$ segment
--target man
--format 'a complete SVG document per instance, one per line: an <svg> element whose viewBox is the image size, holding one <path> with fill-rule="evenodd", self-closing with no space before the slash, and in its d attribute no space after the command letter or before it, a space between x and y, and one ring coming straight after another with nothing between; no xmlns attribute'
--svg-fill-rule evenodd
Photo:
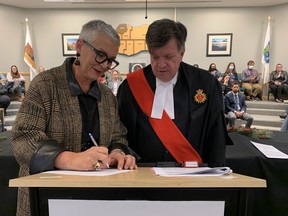
<svg viewBox="0 0 288 216"><path fill-rule="evenodd" d="M127 77L119 87L117 95L119 103L119 111L121 120L128 129L127 138L129 142L129 146L135 150L142 159L140 162L147 162L172 161L180 163L187 161L194 161L208 163L209 166L223 166L225 159L225 147L230 141L226 130L223 112L223 101L220 84L209 72L192 66L182 62L185 51L185 42L187 34L186 28L183 24L167 19L162 19L154 22L149 26L146 36L146 41L150 55L151 64L144 68L130 74Z"/></svg>
<svg viewBox="0 0 288 216"><path fill-rule="evenodd" d="M63 64L38 75L33 79L15 120L12 133L12 145L16 159L20 166L19 175L24 176L35 173L55 169L76 170L85 171L99 169L105 169L113 166L119 169L136 169L135 159L131 154L126 138L126 129L120 121L117 100L110 90L97 80L108 70L115 68L119 63L116 58L120 44L119 34L111 26L100 20L93 20L83 25L76 46L76 58L67 58ZM30 213L28 188L18 188L17 216L28 215ZM99 147L95 146L98 142Z"/></svg>
<svg viewBox="0 0 288 216"><path fill-rule="evenodd" d="M113 77L112 81L108 83L108 86L116 97L117 93L119 87L122 82L121 80L120 82L119 75L119 71L114 69L112 70L111 71Z"/></svg>
<svg viewBox="0 0 288 216"><path fill-rule="evenodd" d="M243 119L243 120L247 121L245 128L250 128L253 122L253 117L249 115L246 111L247 106L246 105L245 98L243 94L239 94L239 84L238 82L234 82L232 86L232 91L225 95L225 111L228 115L230 119L230 127L232 128L236 127L235 126L236 119Z"/></svg>
<svg viewBox="0 0 288 216"><path fill-rule="evenodd" d="M255 62L251 60L247 63L248 68L242 72L241 77L242 83L242 87L246 89L245 90L249 96L251 100L262 100L261 95L262 90L262 86L259 84L260 78L258 71L255 69L254 68Z"/></svg>

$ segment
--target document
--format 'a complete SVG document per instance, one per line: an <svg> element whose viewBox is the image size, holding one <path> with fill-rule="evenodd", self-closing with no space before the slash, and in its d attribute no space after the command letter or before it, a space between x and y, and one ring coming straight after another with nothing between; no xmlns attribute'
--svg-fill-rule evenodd
<svg viewBox="0 0 288 216"><path fill-rule="evenodd" d="M250 141L254 146L268 158L273 158L284 159L288 159L288 155L282 152L273 146Z"/></svg>
<svg viewBox="0 0 288 216"><path fill-rule="evenodd" d="M52 174L57 174L59 176L64 175L68 175L85 176L107 176L122 173L133 171L134 170L127 170L109 169L102 169L104 170L90 171L78 171L60 170L56 170L43 172L43 173Z"/></svg>
<svg viewBox="0 0 288 216"><path fill-rule="evenodd" d="M233 172L232 171L229 167L218 167L212 168L208 167L188 168L175 167L171 168L165 167L154 167L153 169L156 174L156 175L170 177L190 176L202 176L200 177L207 176L218 176L227 175Z"/></svg>

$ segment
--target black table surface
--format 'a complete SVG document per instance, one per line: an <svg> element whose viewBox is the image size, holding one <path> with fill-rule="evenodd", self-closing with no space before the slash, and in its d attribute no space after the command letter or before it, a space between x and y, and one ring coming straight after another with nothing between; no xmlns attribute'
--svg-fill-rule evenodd
<svg viewBox="0 0 288 216"><path fill-rule="evenodd" d="M288 155L288 133L278 132L274 132L272 139L252 139L236 133L230 133L229 135L233 141L234 144L226 147L226 165L233 169L234 172L267 180L267 188L263 189L248 189L248 216L279 216L288 215L288 160L282 159L271 159L267 158L257 149L251 144L250 140L265 144L271 145ZM9 179L16 178L18 177L19 166L14 157L11 145L11 132L1 132L0 137L6 137L6 139L0 141L0 208L0 215L10 216L15 216L16 212L17 188L9 188Z"/></svg>
<svg viewBox="0 0 288 216"><path fill-rule="evenodd" d="M248 215L251 216L273 216L279 216L288 215L288 159L272 159L268 158L255 147L249 140L264 144L271 145L284 153L288 154L288 133L278 132L274 132L271 139L254 139L235 133L229 133L230 136L233 141L234 145L227 146L226 153L226 165L233 169L234 172L259 178L266 179L267 183L267 188L263 189L253 189L248 191Z"/></svg>

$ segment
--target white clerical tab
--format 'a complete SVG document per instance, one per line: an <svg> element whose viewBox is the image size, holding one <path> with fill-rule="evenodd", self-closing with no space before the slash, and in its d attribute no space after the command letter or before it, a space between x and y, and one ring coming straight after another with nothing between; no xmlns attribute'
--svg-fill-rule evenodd
<svg viewBox="0 0 288 216"><path fill-rule="evenodd" d="M173 89L176 82L178 73L173 77L173 79L172 80L168 82L164 82L156 78L156 89L152 108L151 117L154 118L161 119L163 114L163 110L165 110L168 115L171 119L175 119L174 108L174 102Z"/></svg>

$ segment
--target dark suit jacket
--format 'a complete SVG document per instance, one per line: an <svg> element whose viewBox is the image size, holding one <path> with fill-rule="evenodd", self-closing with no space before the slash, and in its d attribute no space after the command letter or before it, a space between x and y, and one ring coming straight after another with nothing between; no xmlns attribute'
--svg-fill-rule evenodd
<svg viewBox="0 0 288 216"><path fill-rule="evenodd" d="M224 100L225 106L225 112L226 114L231 111L231 112L235 112L236 110L235 103L234 94L231 90L231 92L227 93ZM245 97L244 94L238 93L239 103L241 110L242 111L246 112L247 106L245 101Z"/></svg>
<svg viewBox="0 0 288 216"><path fill-rule="evenodd" d="M218 80L206 71L196 68L184 63L180 63L179 72L177 81L173 90L174 94L174 103L175 119L173 120L175 124L201 157L204 163L208 163L209 166L223 166L225 159L225 148L226 144L230 144L231 140L228 136L224 120L222 91ZM148 120L149 116L140 109L132 93L127 80L124 80L120 86L117 94L119 105L119 110L120 118L128 130L127 138L130 146L133 149L142 157L142 162L175 161L164 146L153 130ZM156 86L156 79L152 71L151 64L144 68L145 76L153 92L155 92ZM203 90L202 94L206 94L207 100L202 103L196 102L195 97L198 90Z"/></svg>

